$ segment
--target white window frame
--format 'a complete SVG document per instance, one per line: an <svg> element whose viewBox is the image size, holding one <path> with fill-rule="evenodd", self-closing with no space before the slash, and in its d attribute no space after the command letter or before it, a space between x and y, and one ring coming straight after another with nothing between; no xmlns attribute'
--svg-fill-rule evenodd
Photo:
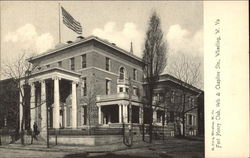
<svg viewBox="0 0 250 158"><path fill-rule="evenodd" d="M126 88L130 88L128 86L124 85L118 85L117 88L117 93L122 93L126 92ZM124 91L120 92L120 88L124 89L122 90Z"/></svg>

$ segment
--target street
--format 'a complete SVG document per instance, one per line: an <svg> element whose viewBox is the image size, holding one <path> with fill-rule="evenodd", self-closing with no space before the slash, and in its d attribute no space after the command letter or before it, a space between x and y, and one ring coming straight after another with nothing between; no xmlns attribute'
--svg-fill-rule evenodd
<svg viewBox="0 0 250 158"><path fill-rule="evenodd" d="M157 141L150 145L146 146L122 149L110 152L88 152L79 150L70 152L70 151L43 151L21 150L23 149L0 148L0 158L43 158L47 157L52 158L83 158L87 157L100 158L128 158L181 158L200 158L204 157L204 146L203 141L194 140L178 139L174 139L172 140L168 140L164 142L160 141Z"/></svg>

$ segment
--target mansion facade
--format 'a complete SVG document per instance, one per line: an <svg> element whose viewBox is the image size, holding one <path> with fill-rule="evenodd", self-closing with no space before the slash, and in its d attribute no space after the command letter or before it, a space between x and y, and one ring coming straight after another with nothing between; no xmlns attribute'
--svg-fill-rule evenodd
<svg viewBox="0 0 250 158"><path fill-rule="evenodd" d="M107 41L94 36L84 38L80 36L74 42L70 41L65 44L58 45L53 49L28 59L28 60L35 68L30 75L28 80L29 88L22 88L23 95L29 95L29 109L24 109L22 105L19 106L20 126L24 112L25 116L29 121L24 125L29 129L36 122L40 131L46 131L47 127L57 129L83 129L89 127L121 127L120 124L127 124L131 121L135 124L140 125L148 122L147 109L144 103L144 78L142 69L144 65L142 59L134 55L132 50L128 52ZM186 134L197 134L199 116L197 112L198 103L197 99L202 91L169 75L162 75L155 86L153 102L154 106L153 110L153 124L157 126L167 126L175 123L179 121L180 127L184 122L186 126ZM132 106L132 119L129 120L129 106L130 101ZM26 81L21 79L21 85L25 85ZM24 97L20 96L20 103ZM186 112L181 114L181 110ZM184 117L180 116L184 113Z"/></svg>

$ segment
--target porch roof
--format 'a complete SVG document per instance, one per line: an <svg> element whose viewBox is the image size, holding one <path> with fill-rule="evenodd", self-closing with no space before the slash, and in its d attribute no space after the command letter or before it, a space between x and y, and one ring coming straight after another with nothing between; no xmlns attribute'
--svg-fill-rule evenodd
<svg viewBox="0 0 250 158"><path fill-rule="evenodd" d="M197 95L198 94L202 93L203 91L187 83L182 81L183 80L178 79L171 75L167 74L162 74L164 75L161 75L158 82L161 83L165 83L163 82L170 84L168 85L172 85L180 89L185 90Z"/></svg>
<svg viewBox="0 0 250 158"><path fill-rule="evenodd" d="M76 72L65 69L58 67L54 67L52 68L40 71L35 72L30 75L30 77L29 81L31 82L44 80L56 77L61 78L72 81L76 82L80 82L79 81L81 74Z"/></svg>

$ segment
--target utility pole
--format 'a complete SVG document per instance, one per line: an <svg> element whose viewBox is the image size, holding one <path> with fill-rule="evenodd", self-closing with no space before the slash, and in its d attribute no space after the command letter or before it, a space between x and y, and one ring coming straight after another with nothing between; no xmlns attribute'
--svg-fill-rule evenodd
<svg viewBox="0 0 250 158"><path fill-rule="evenodd" d="M129 116L130 126L129 130L130 136L130 140L131 142L129 147L131 147L133 143L133 130L132 115L132 90L131 77L129 77Z"/></svg>

